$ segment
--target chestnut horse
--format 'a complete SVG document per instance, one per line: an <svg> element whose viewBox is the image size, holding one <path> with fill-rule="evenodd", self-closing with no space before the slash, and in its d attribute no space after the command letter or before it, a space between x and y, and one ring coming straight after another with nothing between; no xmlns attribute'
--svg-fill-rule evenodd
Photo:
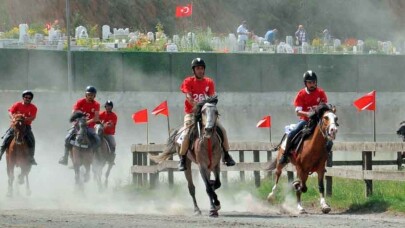
<svg viewBox="0 0 405 228"><path fill-rule="evenodd" d="M91 142L88 133L85 114L78 112L74 113L70 119L70 122L76 121L77 132L75 136L75 139L71 141L72 146L71 153L71 157L75 173L75 182L77 187L81 188L83 187L83 183L81 179L80 168L82 166L84 166L85 170L84 178L84 182L88 182L90 175L90 167L92 162L93 156L93 150L91 146Z"/></svg>
<svg viewBox="0 0 405 228"><path fill-rule="evenodd" d="M108 179L112 166L109 162L107 168L105 175L104 187L102 183L102 179L103 169L105 165L111 158L111 151L107 140L105 139L104 134L104 128L103 124L99 123L100 124L96 124L95 128L96 134L98 134L100 138L101 141L99 149L95 152L95 157L94 157L92 166L94 177L96 180L98 185L99 191L102 191L103 189L108 187Z"/></svg>
<svg viewBox="0 0 405 228"><path fill-rule="evenodd" d="M293 187L296 192L297 204L298 213L305 213L305 209L302 207L301 200L301 194L307 191L306 183L308 176L314 172L316 172L318 176L318 184L320 195L320 205L323 213L329 213L331 209L329 205L326 202L324 194L324 182L325 166L328 156L326 145L328 140L334 140L336 136L338 128L336 112L336 108L323 105L325 108L318 109L319 111L315 116L317 124L313 133L305 139L296 151L295 150L290 158L291 162L296 168L298 180L293 182ZM284 151L286 139L284 139L278 148L278 155L276 159L272 161L268 170L272 170L276 169L276 175L275 184L267 198L270 201L275 198L275 193L277 189L277 185L284 166L278 162Z"/></svg>
<svg viewBox="0 0 405 228"><path fill-rule="evenodd" d="M194 208L194 213L197 215L201 214L195 196L195 187L193 183L191 167L192 161L198 165L200 173L206 187L206 191L210 200L210 210L209 217L218 217L218 211L221 207L220 202L215 191L217 189L221 186L220 177L220 162L223 151L221 144L221 139L217 132L217 128L216 123L219 115L216 107L217 99L218 98L214 97L199 103L194 112L195 120L190 130L190 142L192 142L192 148L187 154L186 170L184 171L186 179L187 179L189 192L193 200ZM178 141L184 129L183 128L172 133L170 137L163 153L158 156L151 156L151 159L158 163L168 159L174 154L179 152L180 148ZM214 174L215 180L211 180L210 176L212 172Z"/></svg>
<svg viewBox="0 0 405 228"><path fill-rule="evenodd" d="M7 150L6 157L7 162L8 184L8 192L7 194L10 198L13 194L14 170L15 167L20 167L21 171L18 177L18 183L23 185L26 179L26 192L29 196L31 193L28 176L31 169L31 165L28 145L25 137L26 133L27 126L25 123L25 119L24 115L20 114L13 115L11 127L14 132L14 136Z"/></svg>

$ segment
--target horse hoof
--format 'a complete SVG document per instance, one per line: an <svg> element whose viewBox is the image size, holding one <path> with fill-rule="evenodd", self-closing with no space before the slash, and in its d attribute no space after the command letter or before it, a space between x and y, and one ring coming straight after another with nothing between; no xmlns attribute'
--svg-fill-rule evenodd
<svg viewBox="0 0 405 228"><path fill-rule="evenodd" d="M275 199L275 196L273 192L272 192L270 193L269 193L267 197L267 201L270 203L273 203Z"/></svg>
<svg viewBox="0 0 405 228"><path fill-rule="evenodd" d="M322 210L322 213L327 214L331 211L331 209L328 205L327 207L324 207L320 210Z"/></svg>
<svg viewBox="0 0 405 228"><path fill-rule="evenodd" d="M218 201L218 205L215 205L215 210L217 211L221 209L221 206L219 202Z"/></svg>
<svg viewBox="0 0 405 228"><path fill-rule="evenodd" d="M299 212L299 214L307 214L306 210L304 209L300 209Z"/></svg>
<svg viewBox="0 0 405 228"><path fill-rule="evenodd" d="M195 216L197 216L201 215L201 211L199 210L195 210L194 213Z"/></svg>
<svg viewBox="0 0 405 228"><path fill-rule="evenodd" d="M216 217L218 217L218 213L217 210L211 210L209 216L210 217L218 218Z"/></svg>

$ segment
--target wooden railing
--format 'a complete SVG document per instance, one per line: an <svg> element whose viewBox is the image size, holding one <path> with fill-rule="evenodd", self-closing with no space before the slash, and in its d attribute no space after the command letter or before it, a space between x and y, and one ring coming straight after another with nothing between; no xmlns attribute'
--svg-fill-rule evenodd
<svg viewBox="0 0 405 228"><path fill-rule="evenodd" d="M327 167L326 180L326 191L327 195L332 195L332 177L337 177L361 180L365 180L365 192L366 196L371 195L373 189L372 180L379 180L405 181L405 172L384 170L385 171L373 171L372 167L378 165L395 165L400 171L404 160L401 152L405 150L405 143L389 142L335 142L333 148L334 153L355 152L362 152L362 160L333 161L333 157L330 157L332 165ZM222 182L226 184L228 177L227 172L232 171L239 171L241 181L245 181L245 171L253 171L253 174L256 187L260 187L260 172L263 171L272 157L277 155L271 151L277 144L258 142L242 142L240 143L231 143L230 145L232 154L235 160L238 161L236 165L231 167L221 166L222 178ZM133 176L133 183L140 185L146 185L148 182L153 189L159 179L159 172L167 171L169 186L173 186L173 172L177 170L178 161L165 161L160 164L156 164L149 159L149 155L158 155L163 149L165 145L159 144L152 144L148 145L132 145L131 150L133 154L133 165L131 169ZM373 152L388 154L396 153L397 160L373 160ZM286 168L289 181L293 181L295 168L288 164ZM363 166L361 170L357 170L344 168L333 168L336 166L359 166ZM253 162L245 162L245 157L246 153L253 153ZM262 153L265 153L266 160L261 162L260 159ZM235 156L235 152L239 152L239 158ZM191 169L198 169L195 165Z"/></svg>

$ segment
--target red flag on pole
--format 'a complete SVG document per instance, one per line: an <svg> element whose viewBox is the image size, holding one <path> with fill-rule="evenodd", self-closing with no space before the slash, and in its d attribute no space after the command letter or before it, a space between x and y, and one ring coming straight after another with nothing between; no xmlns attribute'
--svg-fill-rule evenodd
<svg viewBox="0 0 405 228"><path fill-rule="evenodd" d="M269 115L264 117L257 123L257 127L260 128L270 128L271 126L271 116Z"/></svg>
<svg viewBox="0 0 405 228"><path fill-rule="evenodd" d="M167 116L169 116L168 105L167 106L167 101L165 101L160 104L154 109L153 108L152 114L155 115L161 114Z"/></svg>
<svg viewBox="0 0 405 228"><path fill-rule="evenodd" d="M361 97L354 101L353 105L359 110L357 111L370 110L374 111L376 108L376 99L375 101L376 92L374 89L373 91Z"/></svg>
<svg viewBox="0 0 405 228"><path fill-rule="evenodd" d="M133 113L132 118L135 124L140 123L147 123L148 121L148 114L147 109L142 109L144 110L141 110L137 112Z"/></svg>
<svg viewBox="0 0 405 228"><path fill-rule="evenodd" d="M175 16L180 18L181 17L190 17L192 14L192 4L188 4L184 6L176 6L176 11Z"/></svg>

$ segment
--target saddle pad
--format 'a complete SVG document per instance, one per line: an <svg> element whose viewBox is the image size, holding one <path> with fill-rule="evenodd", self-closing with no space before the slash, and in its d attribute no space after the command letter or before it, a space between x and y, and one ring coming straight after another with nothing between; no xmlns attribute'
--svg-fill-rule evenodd
<svg viewBox="0 0 405 228"><path fill-rule="evenodd" d="M183 141L186 136L186 132L184 131L182 131L181 135L179 137L176 142L180 145L181 145Z"/></svg>
<svg viewBox="0 0 405 228"><path fill-rule="evenodd" d="M87 148L85 149L89 148L89 145L84 144L80 144L75 141L76 140L71 140L70 143L71 145L81 148Z"/></svg>
<svg viewBox="0 0 405 228"><path fill-rule="evenodd" d="M289 124L291 125L286 125L284 129L286 134L288 135L296 126L296 124Z"/></svg>

